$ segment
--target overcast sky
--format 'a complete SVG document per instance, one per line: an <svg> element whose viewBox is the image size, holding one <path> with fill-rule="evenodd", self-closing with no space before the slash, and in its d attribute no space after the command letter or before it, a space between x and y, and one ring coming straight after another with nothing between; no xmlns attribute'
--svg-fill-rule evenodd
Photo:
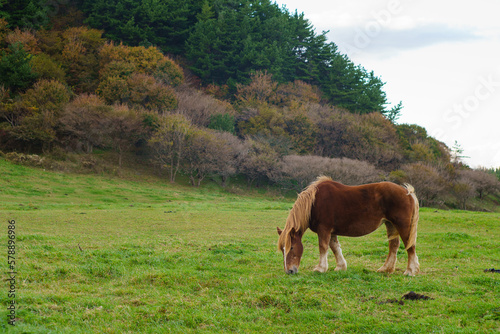
<svg viewBox="0 0 500 334"><path fill-rule="evenodd" d="M453 1L445 0L277 0L278 5L285 5L291 12L302 11L319 33L329 29L328 38L355 63L375 72L386 83L385 88L389 102L395 104L402 100L404 108L398 123L417 124L426 128L430 135L444 142L451 148L456 140L464 150L465 162L474 167L500 167L500 0Z"/></svg>

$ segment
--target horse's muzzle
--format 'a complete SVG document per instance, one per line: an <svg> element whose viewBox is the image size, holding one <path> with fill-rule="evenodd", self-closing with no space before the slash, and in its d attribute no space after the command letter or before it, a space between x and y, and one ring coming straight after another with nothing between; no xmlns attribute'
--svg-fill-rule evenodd
<svg viewBox="0 0 500 334"><path fill-rule="evenodd" d="M287 270L286 273L289 274L296 274L298 272L298 268L295 266L293 266L293 267Z"/></svg>

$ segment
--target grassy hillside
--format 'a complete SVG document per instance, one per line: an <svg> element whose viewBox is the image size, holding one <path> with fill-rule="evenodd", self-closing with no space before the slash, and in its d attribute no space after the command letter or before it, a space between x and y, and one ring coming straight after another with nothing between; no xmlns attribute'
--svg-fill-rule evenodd
<svg viewBox="0 0 500 334"><path fill-rule="evenodd" d="M402 276L407 255L400 249L396 274L390 275L375 273L387 255L387 243L382 229L364 238L339 238L349 267L346 272L314 273L312 269L318 260L316 235L309 230L304 237L304 255L298 276L286 276L282 268L282 256L276 250L276 226L282 227L293 201L256 195L238 196L207 187L197 189L170 184L161 180L133 181L116 178L62 174L13 165L0 158L0 230L6 243L8 220L16 220L16 327L7 324L8 283L0 295L0 329L12 333L106 333L275 332L451 333L486 333L500 330L500 308L498 303L500 274L483 271L490 268L500 268L499 214L421 209L417 247L422 273L412 278ZM429 300L399 300L409 291L430 296ZM3 247L0 271L7 272L7 248ZM333 256L329 255L330 267L334 266Z"/></svg>

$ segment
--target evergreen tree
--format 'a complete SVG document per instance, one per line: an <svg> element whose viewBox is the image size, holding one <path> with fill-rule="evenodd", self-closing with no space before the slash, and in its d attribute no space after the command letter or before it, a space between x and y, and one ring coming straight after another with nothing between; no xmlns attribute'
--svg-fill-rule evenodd
<svg viewBox="0 0 500 334"><path fill-rule="evenodd" d="M97 29L103 29L107 38L116 41L122 41L127 44L135 46L140 45L148 46L153 45L158 46L168 53L179 54L184 53L184 45L191 28L195 23L197 14L201 11L202 2L194 0L146 0L142 1L126 0L83 0L81 7L88 17L86 23Z"/></svg>
<svg viewBox="0 0 500 334"><path fill-rule="evenodd" d="M50 9L48 5L36 0L0 0L0 18L6 19L9 23L10 27L29 28L38 28L47 24L49 19L48 14Z"/></svg>
<svg viewBox="0 0 500 334"><path fill-rule="evenodd" d="M235 93L237 84L249 83L251 73L261 70L267 70L277 82L292 82L296 80L319 86L328 102L356 113L387 112L384 83L371 72L353 64L348 57L339 53L336 44L327 42L326 31L318 35L303 13L292 13L269 0L203 0L146 0L142 1L124 0L83 0L82 8L88 15L88 23L93 27L105 30L106 37L133 45L156 45L166 52L185 55L193 72L206 84L228 85L230 93Z"/></svg>
<svg viewBox="0 0 500 334"><path fill-rule="evenodd" d="M9 53L3 52L0 61L0 85L2 85L14 92L25 89L33 83L38 76L32 71L30 63L31 55L25 51L21 43L15 43L8 46Z"/></svg>

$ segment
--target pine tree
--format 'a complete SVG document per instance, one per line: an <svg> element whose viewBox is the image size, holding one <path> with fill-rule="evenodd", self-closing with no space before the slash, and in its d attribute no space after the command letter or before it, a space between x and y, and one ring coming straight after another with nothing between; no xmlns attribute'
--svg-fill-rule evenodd
<svg viewBox="0 0 500 334"><path fill-rule="evenodd" d="M32 56L25 51L21 43L15 43L8 46L9 53L3 52L0 61L0 85L3 85L14 93L29 87L35 80L38 76L31 70L30 60Z"/></svg>
<svg viewBox="0 0 500 334"><path fill-rule="evenodd" d="M11 28L17 27L22 28L38 28L47 24L49 20L48 12L51 8L46 4L42 5L42 2L34 0L0 0L0 18L4 18L8 21Z"/></svg>

